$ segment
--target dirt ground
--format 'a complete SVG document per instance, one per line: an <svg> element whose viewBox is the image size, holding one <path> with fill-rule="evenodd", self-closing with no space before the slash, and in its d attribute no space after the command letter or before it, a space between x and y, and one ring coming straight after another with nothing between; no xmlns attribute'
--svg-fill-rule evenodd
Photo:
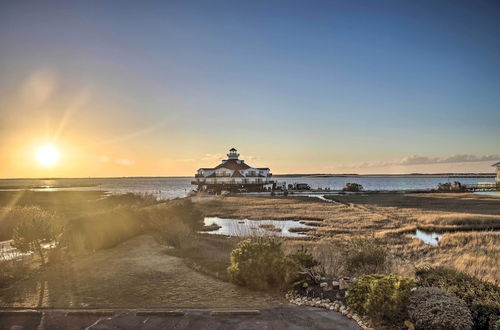
<svg viewBox="0 0 500 330"><path fill-rule="evenodd" d="M278 295L250 291L199 273L186 266L182 259L165 254L165 248L157 243L152 237L144 235L127 241L112 249L102 250L60 266L52 266L31 275L26 279L17 282L11 287L0 291L0 307L51 307L55 308L76 307L124 307L178 307L194 308L215 307L256 307L279 306L286 302Z"/></svg>

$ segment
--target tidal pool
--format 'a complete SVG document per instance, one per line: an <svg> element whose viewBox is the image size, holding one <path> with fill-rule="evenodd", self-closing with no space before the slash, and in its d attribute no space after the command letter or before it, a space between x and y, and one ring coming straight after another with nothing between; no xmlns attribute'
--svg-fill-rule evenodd
<svg viewBox="0 0 500 330"><path fill-rule="evenodd" d="M416 235L412 236L420 240L426 244L435 245L433 246L438 246L439 241L442 237L442 234L439 234L435 232L427 232L417 229L415 234Z"/></svg>
<svg viewBox="0 0 500 330"><path fill-rule="evenodd" d="M304 232L294 232L289 230L292 228L303 229L306 231L311 229L311 227L300 223L299 220L260 220L238 219L211 217L204 217L204 225L209 226L215 224L220 225L219 229L211 231L207 231L204 233L231 236L238 236L242 237L249 236L269 236L292 237L300 237L305 236Z"/></svg>

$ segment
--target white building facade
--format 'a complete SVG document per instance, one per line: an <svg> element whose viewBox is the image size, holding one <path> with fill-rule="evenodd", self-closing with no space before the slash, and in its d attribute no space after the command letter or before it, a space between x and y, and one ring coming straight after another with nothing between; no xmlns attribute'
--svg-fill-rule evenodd
<svg viewBox="0 0 500 330"><path fill-rule="evenodd" d="M197 185L199 191L212 190L219 192L223 190L232 191L261 191L271 187L274 182L269 168L260 168L252 167L245 163L244 160L239 159L239 155L236 149L232 148L227 155L228 159L222 161L222 163L213 168L200 168L195 175L195 178L192 182L193 185Z"/></svg>

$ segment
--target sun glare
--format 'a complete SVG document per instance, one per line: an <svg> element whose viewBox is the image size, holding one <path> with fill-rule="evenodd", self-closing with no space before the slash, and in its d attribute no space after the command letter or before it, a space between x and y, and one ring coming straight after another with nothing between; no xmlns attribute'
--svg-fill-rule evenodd
<svg viewBox="0 0 500 330"><path fill-rule="evenodd" d="M58 162L59 158L59 153L57 149L55 147L51 146L41 146L43 147L39 147L36 154L36 158L39 163L45 166L49 166L53 165Z"/></svg>

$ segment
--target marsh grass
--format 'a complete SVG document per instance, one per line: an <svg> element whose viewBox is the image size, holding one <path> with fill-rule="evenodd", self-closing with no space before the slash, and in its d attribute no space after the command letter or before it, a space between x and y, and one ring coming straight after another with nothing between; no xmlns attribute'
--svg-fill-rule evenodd
<svg viewBox="0 0 500 330"><path fill-rule="evenodd" d="M397 274L412 276L416 267L427 266L449 265L457 269L491 282L500 283L500 258L497 246L500 246L498 239L491 231L496 229L500 223L500 200L496 197L471 194L421 193L419 194L383 194L326 196L336 202L330 203L307 197L234 197L216 198L200 202L200 207L205 214L217 214L222 217L261 219L313 218L324 225L317 227L305 237L286 240L286 247L293 250L299 243L309 247L331 273L345 275L338 244L343 244L354 237L374 237L387 249L390 271ZM431 231L435 229L448 231L443 237L438 247L428 245L413 237L417 228Z"/></svg>

